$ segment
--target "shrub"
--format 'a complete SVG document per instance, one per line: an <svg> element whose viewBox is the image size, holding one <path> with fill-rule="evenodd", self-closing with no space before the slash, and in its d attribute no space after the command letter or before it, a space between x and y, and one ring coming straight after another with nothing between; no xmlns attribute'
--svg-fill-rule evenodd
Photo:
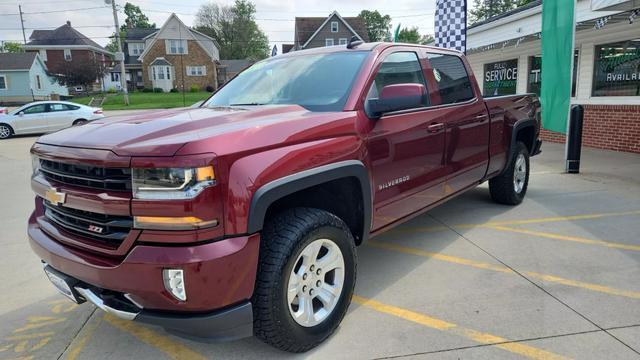
<svg viewBox="0 0 640 360"><path fill-rule="evenodd" d="M206 88L206 92L209 92L210 93L214 91L214 87L210 85L209 84Z"/></svg>
<svg viewBox="0 0 640 360"><path fill-rule="evenodd" d="M192 85L190 88L190 92L195 93L195 92L199 92L200 90L200 88L196 85Z"/></svg>
<svg viewBox="0 0 640 360"><path fill-rule="evenodd" d="M164 92L162 88L153 88L153 92L156 93L162 93Z"/></svg>
<svg viewBox="0 0 640 360"><path fill-rule="evenodd" d="M114 88L112 87L108 89L107 92L107 93L112 94L118 93L116 92L118 91Z"/></svg>
<svg viewBox="0 0 640 360"><path fill-rule="evenodd" d="M177 93L180 91L176 88L173 88L169 91L172 93Z"/></svg>
<svg viewBox="0 0 640 360"><path fill-rule="evenodd" d="M144 93L149 93L153 92L153 89L149 88L143 88L142 91Z"/></svg>

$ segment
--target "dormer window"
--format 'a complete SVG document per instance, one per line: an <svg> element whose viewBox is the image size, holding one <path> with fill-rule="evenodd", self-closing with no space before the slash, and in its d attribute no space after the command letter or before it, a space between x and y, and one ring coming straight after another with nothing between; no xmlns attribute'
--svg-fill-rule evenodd
<svg viewBox="0 0 640 360"><path fill-rule="evenodd" d="M332 23L331 21L331 32L333 33L337 33L339 30L339 26L337 21L333 21Z"/></svg>

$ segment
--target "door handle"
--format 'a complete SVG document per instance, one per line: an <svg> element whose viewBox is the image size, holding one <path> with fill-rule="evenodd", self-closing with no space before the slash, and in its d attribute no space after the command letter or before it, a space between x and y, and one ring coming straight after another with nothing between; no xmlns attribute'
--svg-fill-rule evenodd
<svg viewBox="0 0 640 360"><path fill-rule="evenodd" d="M444 124L442 123L434 123L430 125L427 127L428 132L433 133L439 132L439 131L444 129Z"/></svg>
<svg viewBox="0 0 640 360"><path fill-rule="evenodd" d="M478 114L480 115L476 115L475 118L478 122L482 122L486 120L489 117L485 114Z"/></svg>

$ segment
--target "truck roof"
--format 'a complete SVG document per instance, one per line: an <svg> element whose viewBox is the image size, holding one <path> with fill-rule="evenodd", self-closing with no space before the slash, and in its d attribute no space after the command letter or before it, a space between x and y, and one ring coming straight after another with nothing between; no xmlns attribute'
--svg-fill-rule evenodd
<svg viewBox="0 0 640 360"><path fill-rule="evenodd" d="M464 54L456 50L441 48L433 46L405 43L377 42L372 42L368 43L363 43L351 49L347 49L346 45L340 45L321 47L294 51L279 55L274 58L288 57L312 54L317 54L352 51L369 51L376 50L381 51L387 48L397 46L405 46L422 48L434 51L435 52L448 52L459 56Z"/></svg>

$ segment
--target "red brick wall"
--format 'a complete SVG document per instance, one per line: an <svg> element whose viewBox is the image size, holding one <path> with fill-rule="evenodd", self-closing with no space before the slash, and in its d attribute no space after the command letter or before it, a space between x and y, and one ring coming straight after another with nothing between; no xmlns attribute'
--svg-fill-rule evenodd
<svg viewBox="0 0 640 360"><path fill-rule="evenodd" d="M640 105L584 105L585 113L584 118L582 144L589 147L627 152L640 153ZM565 143L565 138L564 134L549 131L543 129L540 136L543 141Z"/></svg>

